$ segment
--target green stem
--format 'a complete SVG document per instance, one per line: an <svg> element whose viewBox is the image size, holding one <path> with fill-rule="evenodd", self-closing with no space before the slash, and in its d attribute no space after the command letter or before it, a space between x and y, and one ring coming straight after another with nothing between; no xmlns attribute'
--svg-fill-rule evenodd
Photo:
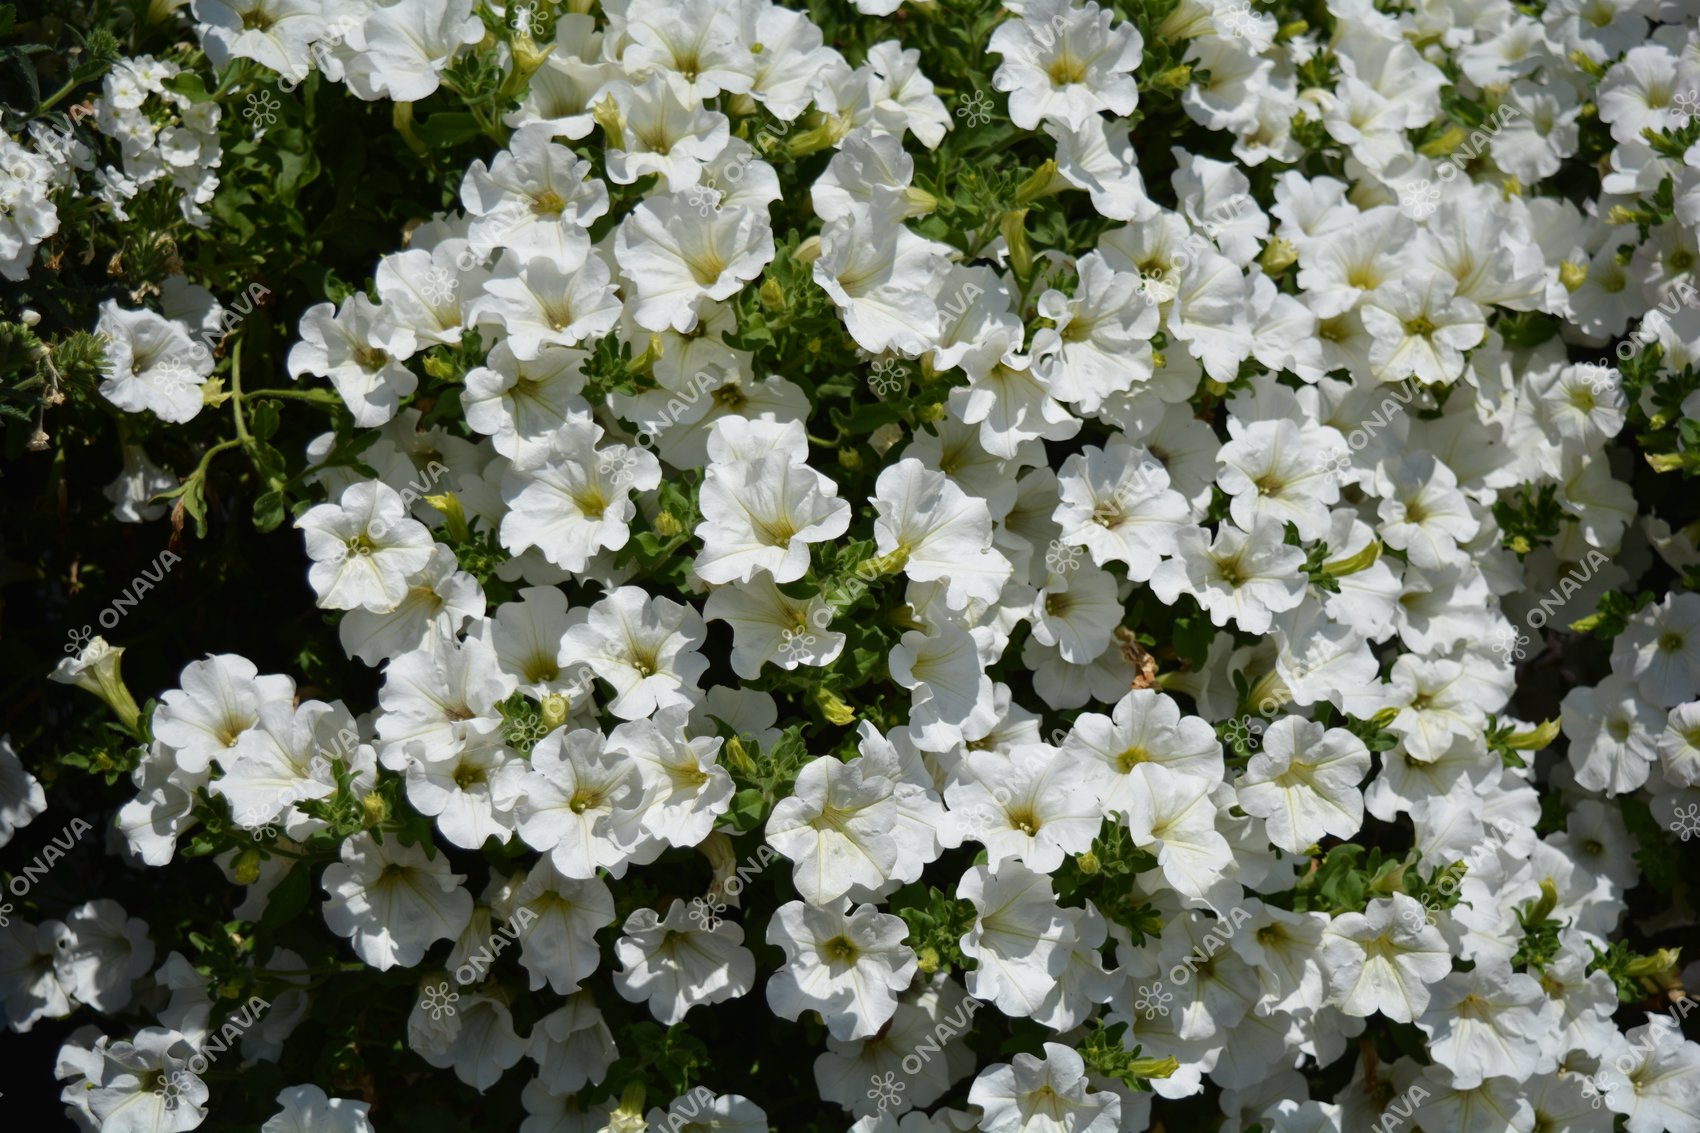
<svg viewBox="0 0 1700 1133"><path fill-rule="evenodd" d="M231 370L231 388L233 412L237 434L241 444L246 447L253 442L247 428L242 411L242 393L240 371L243 340L239 337L233 348Z"/></svg>
<svg viewBox="0 0 1700 1133"><path fill-rule="evenodd" d="M77 84L77 80L73 78L66 81L64 85L52 95L40 104L36 113L43 113L49 110L74 89Z"/></svg>
<svg viewBox="0 0 1700 1133"><path fill-rule="evenodd" d="M263 389L247 393L245 397L250 400L269 398L288 400L299 400L331 406L342 406L342 401L334 392L317 389Z"/></svg>
<svg viewBox="0 0 1700 1133"><path fill-rule="evenodd" d="M226 440L215 445L205 453L195 471L189 479L191 480L204 477L213 457L223 451L240 446L242 442L238 440Z"/></svg>
<svg viewBox="0 0 1700 1133"><path fill-rule="evenodd" d="M234 86L247 77L249 69L243 61L239 60L233 62L218 86L210 95L211 101L218 101Z"/></svg>
<svg viewBox="0 0 1700 1133"><path fill-rule="evenodd" d="M424 156L429 152L428 148L413 130L413 104L409 102L397 102L393 104L392 121L395 129L400 133L408 147L417 155Z"/></svg>

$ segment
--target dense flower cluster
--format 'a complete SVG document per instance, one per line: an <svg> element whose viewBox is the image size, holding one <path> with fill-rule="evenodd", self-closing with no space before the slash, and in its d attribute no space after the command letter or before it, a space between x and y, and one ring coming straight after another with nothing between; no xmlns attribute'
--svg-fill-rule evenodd
<svg viewBox="0 0 1700 1133"><path fill-rule="evenodd" d="M1700 31L1675 0L1316 5L1310 27L1247 4L1014 0L961 17L990 74L989 89L941 91L903 29L944 14L906 9L863 49L838 51L808 14L762 0L624 0L587 12L454 1L193 0L204 56L389 102L412 139L411 104L493 68L494 141L357 285L305 308L287 346L283 394L327 408L334 423L267 481L337 649L372 672L375 698L344 697L231 651L185 661L175 684L139 710L103 637L79 645L53 675L102 696L142 743L110 842L132 865L166 871L208 854L240 895L230 918L263 925L283 897L331 942L311 961L290 946L241 955L271 999L208 985L206 968L110 897L0 928L0 988L13 1029L87 1009L140 1022L79 1030L57 1056L72 1119L99 1133L186 1132L208 1119L216 1059L277 1061L312 1008L321 972L407 973L412 1009L389 1038L480 1093L522 1079L523 1133L784 1128L769 1098L713 1049L675 1080L652 1045L745 998L808 1030L814 1097L792 1110L856 1132L1135 1133L1204 1094L1227 1130L1700 1133L1700 1061L1677 955L1631 947L1625 896L1700 829L1700 554L1690 513L1638 506L1630 437L1677 436L1652 469L1685 474L1700 433ZM196 228L219 187L220 110L187 92L178 64L138 55L109 70L93 114L122 165L38 157L45 135L1 142L0 267L21 279L81 169L115 217L159 180ZM233 396L242 446L267 438L212 349L242 321L200 284L174 276L156 295L101 304L105 402L177 427ZM1519 717L1518 663L1602 639L1595 676L1569 677L1555 721ZM362 1100L288 1086L264 1132L384 1129ZM127 441L116 518L157 522L180 479ZM9 745L0 745L0 842L44 812L47 797ZM982 129L1039 154L1017 177L965 170L949 141ZM1160 98L1181 128L1166 158L1140 123ZM856 0L852 24L892 15L896 3ZM794 1039L742 1038L763 1059Z"/></svg>

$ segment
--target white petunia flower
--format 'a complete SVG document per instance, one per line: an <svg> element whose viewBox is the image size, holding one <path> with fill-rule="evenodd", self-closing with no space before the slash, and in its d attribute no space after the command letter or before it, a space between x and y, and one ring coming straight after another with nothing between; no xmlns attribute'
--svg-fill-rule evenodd
<svg viewBox="0 0 1700 1133"><path fill-rule="evenodd" d="M969 1103L980 1107L984 1116L977 1127L987 1133L1112 1133L1121 1128L1122 1100L1112 1091L1091 1088L1083 1059L1077 1051L1063 1044L1046 1042L1043 1058L1024 1053L1015 1055L1011 1064L998 1064L979 1074L969 1092Z"/></svg>
<svg viewBox="0 0 1700 1133"><path fill-rule="evenodd" d="M316 505L295 522L305 534L306 549L313 562L308 577L322 608L348 610L363 608L376 613L388 613L405 601L411 580L428 566L434 541L424 525L409 517L400 494L381 481L360 481L346 488L336 502Z"/></svg>
<svg viewBox="0 0 1700 1133"><path fill-rule="evenodd" d="M1021 19L1006 22L994 32L987 49L1004 57L993 77L994 88L1011 93L1009 108L1011 121L1023 130L1033 130L1043 121L1078 129L1106 110L1116 117L1130 115L1138 102L1138 84L1133 75L1142 57L1143 37L1129 20L1117 21L1114 13L1089 0L1078 8L1069 0L1034 0L1021 8Z"/></svg>
<svg viewBox="0 0 1700 1133"><path fill-rule="evenodd" d="M849 528L851 504L836 497L836 484L789 454L774 453L756 458L710 464L698 497L703 520L696 532L703 545L695 561L696 574L711 584L749 581L760 569L769 572L777 584L799 580L810 564L809 544L835 540Z"/></svg>
<svg viewBox="0 0 1700 1133"><path fill-rule="evenodd" d="M308 1084L284 1088L274 1100L284 1108L261 1125L260 1133L374 1133L368 1116L370 1108L368 1103L345 1098L329 1098L318 1085Z"/></svg>
<svg viewBox="0 0 1700 1133"><path fill-rule="evenodd" d="M691 331L698 321L698 301L728 299L758 275L775 254L772 230L764 213L740 206L722 208L705 217L682 197L650 197L629 214L615 233L614 256L636 295L631 317L644 329Z"/></svg>
<svg viewBox="0 0 1700 1133"><path fill-rule="evenodd" d="M767 942L784 950L786 963L767 983L767 999L778 1017L795 1020L807 1009L821 1013L832 1035L840 1040L870 1038L890 1020L898 1005L897 995L909 986L917 970L915 953L903 943L908 930L901 918L882 913L870 904L847 909L821 908L794 901L781 906L768 924Z"/></svg>
<svg viewBox="0 0 1700 1133"><path fill-rule="evenodd" d="M102 304L94 332L105 340L106 354L100 393L119 408L135 413L150 410L162 421L180 425L196 417L203 404L202 386L213 367L213 358L204 344L193 340L184 324L147 310L123 310L111 299Z"/></svg>
<svg viewBox="0 0 1700 1133"><path fill-rule="evenodd" d="M1074 922L1057 903L1048 874L1033 872L1019 862L1008 862L995 869L974 865L963 876L955 894L973 905L976 915L972 929L960 940L963 955L976 960L978 966L967 975L968 992L976 998L994 1002L1000 1011L1015 1018L1032 1015L1047 1001L1069 964L1076 937Z"/></svg>
<svg viewBox="0 0 1700 1133"><path fill-rule="evenodd" d="M645 837L640 828L644 788L633 761L608 751L601 733L587 729L557 729L537 743L530 756L530 767L515 805L518 835L529 847L548 854L555 872L568 879L594 879L597 869L608 869L613 876L623 875L625 864Z"/></svg>
<svg viewBox="0 0 1700 1133"><path fill-rule="evenodd" d="M402 399L414 393L418 380L408 368L375 343L381 332L379 307L358 291L338 308L328 303L315 304L303 314L300 324L300 341L291 347L287 360L289 375L296 380L306 374L328 378L354 416L355 424L367 428L382 425L394 417Z"/></svg>
<svg viewBox="0 0 1700 1133"><path fill-rule="evenodd" d="M588 416L574 416L558 429L536 462L514 463L503 477L500 493L509 510L502 519L498 535L504 548L517 555L535 546L549 561L567 571L582 572L597 551L623 548L630 537L629 524L637 512L630 494L652 490L661 482L660 464L652 454L638 447L617 444L596 448L604 430Z"/></svg>
<svg viewBox="0 0 1700 1133"><path fill-rule="evenodd" d="M475 160L461 183L461 199L472 219L465 234L471 250L481 256L502 247L520 250L528 259L544 257L565 270L583 264L590 251L589 226L608 211L607 187L592 176L590 163L576 157L572 150L549 140L549 128L539 126L517 129L506 148L488 165Z"/></svg>
<svg viewBox="0 0 1700 1133"><path fill-rule="evenodd" d="M648 595L636 586L622 586L591 606L584 622L572 626L563 638L558 661L566 669L582 663L615 688L616 696L607 709L622 719L639 719L671 705L692 705L698 697L697 685L709 662L697 652L707 636L702 616L691 606Z"/></svg>
<svg viewBox="0 0 1700 1133"><path fill-rule="evenodd" d="M655 1018L667 1027L680 1022L692 1007L715 1003L747 994L754 985L755 964L753 955L743 945L743 929L734 921L722 919L710 929L687 916L688 902L675 899L664 918L648 907L635 910L626 920L613 949L622 967L613 976L616 991L630 1003L646 1002Z"/></svg>
<svg viewBox="0 0 1700 1133"><path fill-rule="evenodd" d="M803 765L790 796L777 802L764 829L768 843L794 863L793 879L799 893L813 906L826 907L858 887L867 890L879 889L898 867L899 843L892 828L898 816L892 781L859 761L847 764L830 757L819 757Z"/></svg>
<svg viewBox="0 0 1700 1133"><path fill-rule="evenodd" d="M1428 924L1425 910L1415 899L1398 892L1389 899L1371 900L1364 913L1346 913L1336 916L1325 932L1320 959L1328 980L1330 1002L1347 1015L1368 1016L1379 1012L1396 1022L1411 1022L1428 1010L1432 985L1444 978L1451 969L1451 957L1439 930Z"/></svg>
<svg viewBox="0 0 1700 1133"><path fill-rule="evenodd" d="M0 849L10 842L18 830L28 825L48 808L42 784L22 765L9 735L0 735Z"/></svg>
<svg viewBox="0 0 1700 1133"><path fill-rule="evenodd" d="M1363 798L1358 786L1370 769L1370 753L1361 740L1343 728L1324 729L1321 724L1286 715L1269 726L1262 736L1261 750L1251 758L1244 774L1235 782L1240 806L1248 813L1264 819L1271 843L1295 855L1328 835L1348 840L1360 830L1363 818Z"/></svg>
<svg viewBox="0 0 1700 1133"><path fill-rule="evenodd" d="M717 819L730 807L734 786L730 773L715 762L722 741L717 737L689 737L685 731L689 710L680 704L658 709L652 717L622 723L607 738L607 752L626 757L635 767L643 790L641 827L647 835L676 847L695 846L709 836Z"/></svg>
<svg viewBox="0 0 1700 1133"><path fill-rule="evenodd" d="M1172 604L1182 592L1190 594L1208 611L1215 626L1225 626L1233 620L1244 633L1261 634L1269 631L1274 615L1296 607L1303 599L1306 585L1303 550L1284 544L1281 524L1270 518L1260 516L1249 532L1224 522L1212 541L1202 527L1182 527L1177 534L1175 557L1158 565L1150 577L1150 588L1163 602Z"/></svg>
<svg viewBox="0 0 1700 1133"><path fill-rule="evenodd" d="M446 856L438 850L433 858L420 846L403 846L393 832L380 843L371 833L359 832L342 843L339 862L324 869L323 887L330 896L323 909L327 926L338 935L349 938L359 958L380 970L417 965L433 942L458 938L472 914L473 899L463 886L464 876L451 872Z"/></svg>
<svg viewBox="0 0 1700 1133"><path fill-rule="evenodd" d="M947 603L952 610L963 610L970 601L994 603L1013 569L1008 560L992 547L992 518L984 500L966 494L942 473L928 469L916 458L907 458L885 468L877 479L873 504L878 516L873 526L878 554L895 557L908 577L920 582L939 580L945 584Z"/></svg>
<svg viewBox="0 0 1700 1133"><path fill-rule="evenodd" d="M473 13L471 0L429 0L425 2L374 8L367 16L360 33L365 49L355 52L346 68L346 83L361 99L374 100L385 97L397 103L416 102L438 90L443 72L460 47L476 43L485 34L482 22Z"/></svg>

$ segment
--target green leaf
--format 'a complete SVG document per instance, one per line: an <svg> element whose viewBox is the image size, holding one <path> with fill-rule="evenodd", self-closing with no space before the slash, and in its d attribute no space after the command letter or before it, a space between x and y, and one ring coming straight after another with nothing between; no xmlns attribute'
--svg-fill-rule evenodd
<svg viewBox="0 0 1700 1133"><path fill-rule="evenodd" d="M270 402L260 402L252 412L249 422L249 429L255 437L261 440L269 440L276 432L280 423L280 414L275 404Z"/></svg>
<svg viewBox="0 0 1700 1133"><path fill-rule="evenodd" d="M415 135L432 147L447 147L466 142L482 135L482 128L473 114L461 112L440 112L425 120L414 122Z"/></svg>
<svg viewBox="0 0 1700 1133"><path fill-rule="evenodd" d="M254 522L257 529L262 532L271 532L281 525L286 515L284 493L277 491L269 491L260 495L256 500L254 506Z"/></svg>
<svg viewBox="0 0 1700 1133"><path fill-rule="evenodd" d="M259 925L262 932L273 933L299 916L305 911L311 895L311 868L305 863L296 863L271 892Z"/></svg>

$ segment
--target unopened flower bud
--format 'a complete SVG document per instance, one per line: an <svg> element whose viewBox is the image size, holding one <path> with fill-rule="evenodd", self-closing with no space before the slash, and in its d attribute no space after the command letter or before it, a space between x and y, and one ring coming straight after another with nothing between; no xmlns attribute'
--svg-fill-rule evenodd
<svg viewBox="0 0 1700 1133"><path fill-rule="evenodd" d="M751 774L757 770L756 765L749 755L747 749L739 736L734 735L727 740L725 747L727 756L727 763L733 768L746 774Z"/></svg>
<svg viewBox="0 0 1700 1133"><path fill-rule="evenodd" d="M1155 88L1178 92L1185 90L1190 84L1192 77L1192 68L1188 65L1181 65L1163 72L1156 76L1152 84Z"/></svg>
<svg viewBox="0 0 1700 1133"><path fill-rule="evenodd" d="M798 134L789 141L787 148L792 157L801 158L827 148L835 148L851 130L852 114L847 110L842 113L828 116L822 124Z"/></svg>
<svg viewBox="0 0 1700 1133"><path fill-rule="evenodd" d="M1277 237L1268 242L1259 261L1265 272L1272 277L1277 276L1298 260L1297 247L1289 240L1284 237Z"/></svg>
<svg viewBox="0 0 1700 1133"><path fill-rule="evenodd" d="M458 368L452 358L440 353L433 353L426 356L424 360L424 367L427 375L437 380L446 381L455 379L458 375Z"/></svg>
<svg viewBox="0 0 1700 1133"><path fill-rule="evenodd" d="M424 497L424 502L436 509L444 515L446 528L451 537L458 542L466 542L471 540L470 528L463 508L456 494L452 491Z"/></svg>
<svg viewBox="0 0 1700 1133"><path fill-rule="evenodd" d="M1070 188L1072 184L1060 175L1057 163L1054 159L1047 159L1033 174L1029 176L1017 190L1014 202L1019 206L1025 206L1043 198Z"/></svg>
<svg viewBox="0 0 1700 1133"><path fill-rule="evenodd" d="M232 873L236 883L244 886L254 884L260 877L262 857L258 849L251 847L242 851L236 858L232 868Z"/></svg>
<svg viewBox="0 0 1700 1133"><path fill-rule="evenodd" d="M1025 219L1028 210L1023 208L1006 211L1000 221L1000 232L1007 246L1009 263L1018 278L1024 280L1028 278L1033 268L1033 260L1025 229Z"/></svg>
<svg viewBox="0 0 1700 1133"><path fill-rule="evenodd" d="M606 147L613 149L625 149L624 126L624 118L617 102L612 95L605 95L592 109L594 121L604 130Z"/></svg>
<svg viewBox="0 0 1700 1133"><path fill-rule="evenodd" d="M1170 1077L1179 1069L1179 1063L1172 1055L1161 1059L1151 1058L1138 1058L1130 1060L1126 1068L1127 1073L1138 1078L1153 1079L1162 1079Z"/></svg>
<svg viewBox="0 0 1700 1133"><path fill-rule="evenodd" d="M1513 733L1504 740L1505 746L1514 750L1540 751L1551 745L1560 732L1560 720L1550 719L1528 731Z"/></svg>
<svg viewBox="0 0 1700 1133"><path fill-rule="evenodd" d="M849 705L830 690L823 687L816 690L816 699L826 719L833 724L841 726L847 725L855 719L855 712Z"/></svg>
<svg viewBox="0 0 1700 1133"><path fill-rule="evenodd" d="M903 190L902 197L905 203L903 217L920 217L929 215L938 208L938 198L931 193L918 187L911 186Z"/></svg>
<svg viewBox="0 0 1700 1133"><path fill-rule="evenodd" d="M365 827L370 828L382 824L388 817L387 806L382 796L374 792L366 796L362 801L362 822Z"/></svg>
<svg viewBox="0 0 1700 1133"><path fill-rule="evenodd" d="M1455 126L1416 148L1423 156L1438 157L1449 154L1459 149L1468 139L1468 133L1462 126Z"/></svg>

